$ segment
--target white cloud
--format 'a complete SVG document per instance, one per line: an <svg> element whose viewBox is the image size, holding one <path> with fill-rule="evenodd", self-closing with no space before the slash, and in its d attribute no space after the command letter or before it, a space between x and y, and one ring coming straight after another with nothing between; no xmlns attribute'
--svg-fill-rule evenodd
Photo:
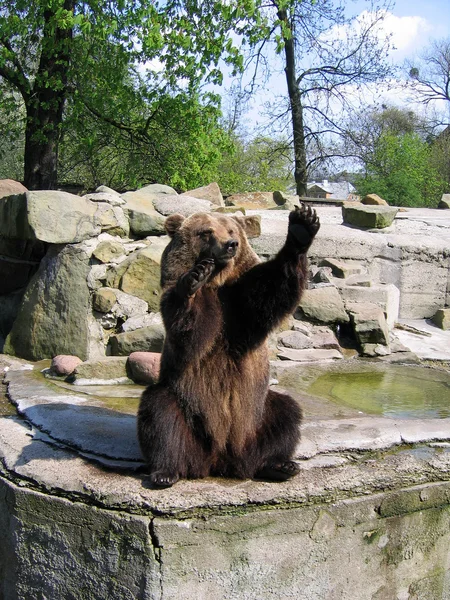
<svg viewBox="0 0 450 600"><path fill-rule="evenodd" d="M351 24L336 26L326 33L324 37L331 40L336 39L344 40L359 34L363 30L367 28L370 24L379 19L378 23L374 27L373 32L381 42L389 36L393 47L392 56L396 61L402 60L409 54L411 54L423 45L427 45L429 36L432 32L432 26L425 18L418 16L407 16L399 17L388 11L373 12L365 10L354 19Z"/></svg>
<svg viewBox="0 0 450 600"><path fill-rule="evenodd" d="M388 34L392 34L392 43L398 53L404 54L415 51L420 46L428 43L428 36L432 30L431 24L425 19L419 16L410 16L400 17L388 12L385 17L382 24L382 29Z"/></svg>

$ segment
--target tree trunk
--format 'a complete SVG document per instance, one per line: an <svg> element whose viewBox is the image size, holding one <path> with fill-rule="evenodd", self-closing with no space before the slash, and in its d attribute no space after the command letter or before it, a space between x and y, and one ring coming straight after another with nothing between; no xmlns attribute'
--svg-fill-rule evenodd
<svg viewBox="0 0 450 600"><path fill-rule="evenodd" d="M44 12L44 24L41 56L32 91L26 102L27 118L25 136L24 169L24 184L29 189L54 189L57 185L57 171L58 149L63 112L67 89L67 75L70 53L70 42L72 38L72 28L61 29L54 23L55 15L51 10ZM66 0L64 6L65 10L73 10L74 0Z"/></svg>
<svg viewBox="0 0 450 600"><path fill-rule="evenodd" d="M285 57L285 74L287 83L291 114L293 131L294 161L294 176L296 184L296 191L299 196L307 196L307 180L306 149L304 135L303 110L300 91L296 78L295 57L294 40L292 34L289 38L285 37L282 31L284 41ZM278 18L285 23L286 30L292 31L291 25L288 19L286 10L278 10Z"/></svg>

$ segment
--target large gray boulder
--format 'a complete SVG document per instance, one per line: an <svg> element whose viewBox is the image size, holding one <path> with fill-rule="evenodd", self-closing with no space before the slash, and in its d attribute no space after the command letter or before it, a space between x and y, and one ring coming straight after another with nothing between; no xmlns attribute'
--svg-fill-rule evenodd
<svg viewBox="0 0 450 600"><path fill-rule="evenodd" d="M144 300L148 303L149 310L155 312L159 310L160 294L160 268L162 253L169 240L166 235L162 238L155 238L150 245L139 251L132 253L128 258L118 265L110 268L106 276L106 286L113 288L117 288L126 293Z"/></svg>
<svg viewBox="0 0 450 600"><path fill-rule="evenodd" d="M304 291L299 305L300 313L309 319L323 323L341 323L350 321L342 299L337 289L333 285Z"/></svg>
<svg viewBox="0 0 450 600"><path fill-rule="evenodd" d="M106 202L96 202L65 192L53 191L30 191L23 194L0 199L0 235L8 239L33 240L55 244L64 244L77 243L100 234L103 230L123 236L129 235L129 228L128 221L122 209L117 206L112 206Z"/></svg>
<svg viewBox="0 0 450 600"><path fill-rule="evenodd" d="M388 227L392 224L398 210L397 208L388 206L364 205L360 204L356 205L343 204L342 208L343 222L361 228L367 229L369 228L380 229Z"/></svg>
<svg viewBox="0 0 450 600"><path fill-rule="evenodd" d="M224 207L225 205L221 191L217 183L214 182L208 185L200 187L195 189L184 192L181 196L188 196L208 201L215 205L219 207Z"/></svg>
<svg viewBox="0 0 450 600"><path fill-rule="evenodd" d="M371 303L348 303L347 308L350 315L356 338L360 345L371 344L375 344L389 345L389 330L383 310L378 305Z"/></svg>
<svg viewBox="0 0 450 600"><path fill-rule="evenodd" d="M21 184L21 183L11 179L0 179L0 198L7 197L7 196L21 194L27 191L27 188Z"/></svg>
<svg viewBox="0 0 450 600"><path fill-rule="evenodd" d="M111 353L116 356L127 356L134 352L142 351L149 352L161 352L163 345L165 334L164 325L155 323L153 325L132 331L115 335L110 337Z"/></svg>
<svg viewBox="0 0 450 600"><path fill-rule="evenodd" d="M90 312L89 291L86 281L89 270L89 257L84 250L77 245L68 245L63 248L52 245L41 263L38 270L29 283L16 319L4 346L4 352L30 360L38 360L55 356L59 354L74 354L84 360L88 358L89 348L89 333L88 316Z"/></svg>
<svg viewBox="0 0 450 600"><path fill-rule="evenodd" d="M134 192L126 192L121 196L126 202L131 233L139 237L144 237L150 235L160 235L165 233L164 224L166 218L154 209L153 200L159 196L156 192L152 192L153 186L147 186L147 188L143 188ZM161 196L167 194L167 192L160 192Z"/></svg>
<svg viewBox="0 0 450 600"><path fill-rule="evenodd" d="M166 216L176 213L178 213L186 217L199 212L210 212L213 206L211 202L185 195L183 196L165 194L161 194L153 200L153 204L156 211Z"/></svg>
<svg viewBox="0 0 450 600"><path fill-rule="evenodd" d="M34 236L39 240L54 244L62 244L77 243L101 233L101 227L95 216L98 209L98 204L67 192L53 191L32 191L26 193L25 198L28 215L28 222Z"/></svg>

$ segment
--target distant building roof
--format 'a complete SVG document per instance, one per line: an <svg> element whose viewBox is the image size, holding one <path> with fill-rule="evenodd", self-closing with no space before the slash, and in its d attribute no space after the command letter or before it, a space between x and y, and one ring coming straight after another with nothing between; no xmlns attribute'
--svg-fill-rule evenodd
<svg viewBox="0 0 450 600"><path fill-rule="evenodd" d="M307 186L308 190L312 190L313 188L322 190L328 194L330 194L329 198L342 199L346 199L349 195L357 193L354 187L350 182L345 181L339 182L330 182L327 180L323 180L323 182L310 182Z"/></svg>

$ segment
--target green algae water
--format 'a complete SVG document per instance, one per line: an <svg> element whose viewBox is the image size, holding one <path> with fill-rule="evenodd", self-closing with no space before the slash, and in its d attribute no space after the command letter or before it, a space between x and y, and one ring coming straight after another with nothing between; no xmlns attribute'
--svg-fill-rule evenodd
<svg viewBox="0 0 450 600"><path fill-rule="evenodd" d="M352 371L340 372L336 370L319 375L306 389L307 393L313 396L321 397L368 414L373 414L399 418L445 418L450 417L450 374L437 370L414 367L386 366L382 368L376 367L372 370Z"/></svg>

